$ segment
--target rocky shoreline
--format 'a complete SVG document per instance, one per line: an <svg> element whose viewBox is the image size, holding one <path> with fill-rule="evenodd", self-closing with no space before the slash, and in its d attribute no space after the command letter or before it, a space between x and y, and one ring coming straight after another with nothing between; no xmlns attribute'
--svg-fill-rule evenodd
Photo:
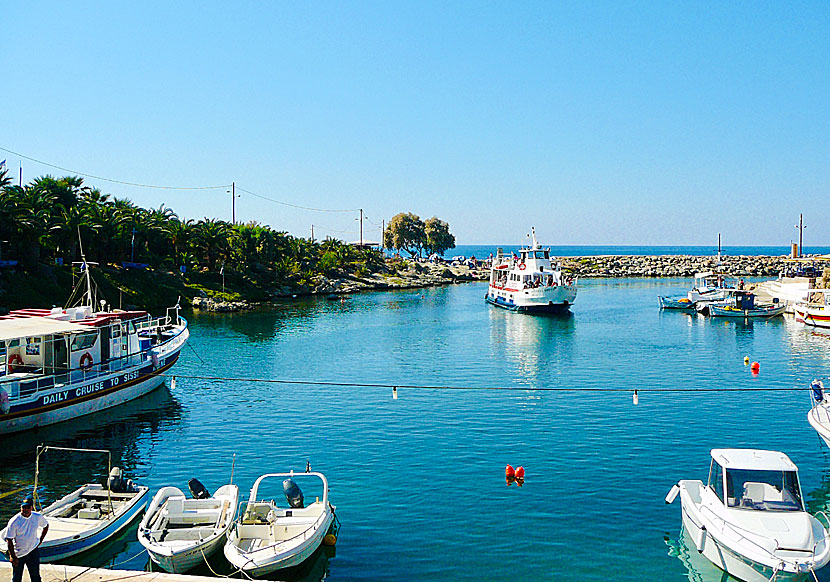
<svg viewBox="0 0 830 582"><path fill-rule="evenodd" d="M283 287L275 290L274 299L321 295L336 299L341 296L367 291L426 288L473 281L486 281L489 277L489 269L482 264L477 267L441 265L426 262L400 261L386 273L374 273L363 277L349 276L338 278L316 277L310 286L305 288ZM561 258L563 269L580 277L601 278L648 277L693 277L695 273L713 269L717 264L717 258L710 256L673 255L653 256L649 255L609 255L603 256L569 257ZM787 268L786 256L728 256L722 258L719 271L735 277L774 277ZM228 302L202 296L193 299L192 306L202 311L232 312L250 309L263 305L243 300Z"/></svg>

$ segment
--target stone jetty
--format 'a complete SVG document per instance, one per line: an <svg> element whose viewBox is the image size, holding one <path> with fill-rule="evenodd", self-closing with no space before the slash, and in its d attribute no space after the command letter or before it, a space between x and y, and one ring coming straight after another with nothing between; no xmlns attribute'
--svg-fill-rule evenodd
<svg viewBox="0 0 830 582"><path fill-rule="evenodd" d="M777 276L779 272L786 269L785 256L723 256L719 267L716 257L708 256L674 255L646 256L595 256L562 258L563 268L581 277L693 277L695 273L715 269L728 275L739 277L756 277Z"/></svg>

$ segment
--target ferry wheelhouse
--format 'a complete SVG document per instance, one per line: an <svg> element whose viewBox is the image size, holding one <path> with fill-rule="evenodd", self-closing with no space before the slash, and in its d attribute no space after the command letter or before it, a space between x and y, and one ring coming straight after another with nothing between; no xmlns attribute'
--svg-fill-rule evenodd
<svg viewBox="0 0 830 582"><path fill-rule="evenodd" d="M534 228L532 230L532 246L520 249L518 257L513 255L504 255L501 249L497 250L497 255L492 261L488 291L485 297L486 301L494 305L516 311L536 313L564 312L569 309L577 294L576 277L567 277L563 275L560 264L552 265L549 248L542 248L537 241Z"/></svg>
<svg viewBox="0 0 830 582"><path fill-rule="evenodd" d="M17 432L63 421L112 407L139 397L158 387L164 380L164 373L174 365L189 336L186 320L179 315L179 305L168 309L165 317L153 318L145 311L127 311L107 309L103 300L96 312L88 266L78 285L87 283L86 304L67 308L15 310L0 318L0 434Z"/></svg>

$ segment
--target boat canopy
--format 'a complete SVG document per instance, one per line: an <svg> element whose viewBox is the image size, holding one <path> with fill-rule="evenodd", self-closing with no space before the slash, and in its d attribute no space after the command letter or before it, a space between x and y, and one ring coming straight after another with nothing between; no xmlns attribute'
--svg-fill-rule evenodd
<svg viewBox="0 0 830 582"><path fill-rule="evenodd" d="M718 464L727 469L739 469L781 471L798 471L797 466L783 452L752 449L712 449L711 456Z"/></svg>
<svg viewBox="0 0 830 582"><path fill-rule="evenodd" d="M0 321L0 341L4 341L21 338L66 333L70 334L88 332L90 331L89 326L64 321L60 321L46 317L26 317L17 319L9 319Z"/></svg>

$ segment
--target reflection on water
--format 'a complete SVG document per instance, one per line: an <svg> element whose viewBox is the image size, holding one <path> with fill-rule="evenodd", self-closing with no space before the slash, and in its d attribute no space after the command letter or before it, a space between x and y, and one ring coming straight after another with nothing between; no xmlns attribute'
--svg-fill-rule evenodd
<svg viewBox="0 0 830 582"><path fill-rule="evenodd" d="M537 381L554 366L559 366L572 359L572 335L575 325L575 319L572 313L541 315L533 315L518 313L495 307L488 306L488 314L490 325L490 344L496 358L503 354L515 362L517 378L531 384Z"/></svg>
<svg viewBox="0 0 830 582"><path fill-rule="evenodd" d="M739 580L731 576L716 566L707 558L695 548L694 543L682 523L678 538L673 540L668 532L663 538L668 548L668 555L678 558L686 568L690 582L740 582Z"/></svg>
<svg viewBox="0 0 830 582"><path fill-rule="evenodd" d="M149 459L141 457L138 448L142 438L156 439L160 432L173 428L182 421L182 408L166 386L162 386L151 393L123 405L68 421L17 434L3 438L3 461L0 465L0 482L4 483L4 490L30 487L33 483L35 452L37 445L44 444L51 446L110 450L113 465L119 466L134 480L141 476ZM107 460L105 455L49 451L42 457L38 493L44 506L84 483L106 480ZM22 493L0 499L0 523L5 523L17 510Z"/></svg>

